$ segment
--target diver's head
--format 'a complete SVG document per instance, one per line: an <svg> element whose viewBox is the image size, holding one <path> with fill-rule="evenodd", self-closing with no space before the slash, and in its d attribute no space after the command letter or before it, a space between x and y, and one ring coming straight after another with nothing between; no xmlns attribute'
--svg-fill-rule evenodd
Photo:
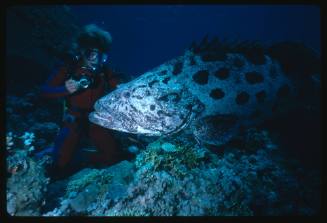
<svg viewBox="0 0 327 223"><path fill-rule="evenodd" d="M88 49L82 49L81 52L83 63L83 64L89 68L94 69L95 69L101 66L105 63L107 59L107 55L96 48L90 48Z"/></svg>
<svg viewBox="0 0 327 223"><path fill-rule="evenodd" d="M76 41L77 47L79 50L82 62L88 67L92 69L96 69L100 67L107 62L107 54L112 42L112 38L109 32L106 31L93 24L85 26L82 31L78 36Z"/></svg>

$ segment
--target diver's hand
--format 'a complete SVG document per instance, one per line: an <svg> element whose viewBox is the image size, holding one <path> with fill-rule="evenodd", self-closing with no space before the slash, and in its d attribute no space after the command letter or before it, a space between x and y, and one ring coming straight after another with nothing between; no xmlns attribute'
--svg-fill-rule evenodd
<svg viewBox="0 0 327 223"><path fill-rule="evenodd" d="M72 93L71 94L77 91L79 86L77 81L73 80L74 79L70 79L66 81L65 84L66 89L70 92L68 93Z"/></svg>

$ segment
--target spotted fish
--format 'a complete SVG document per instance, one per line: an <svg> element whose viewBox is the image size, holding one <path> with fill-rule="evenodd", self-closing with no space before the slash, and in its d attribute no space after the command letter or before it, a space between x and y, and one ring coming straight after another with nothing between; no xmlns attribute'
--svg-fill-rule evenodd
<svg viewBox="0 0 327 223"><path fill-rule="evenodd" d="M174 134L186 129L192 132L196 139L217 145L225 143L235 136L241 126L249 126L254 125L270 117L287 106L292 98L296 99L299 91L295 76L308 76L319 73L317 62L318 60L309 49L299 44L283 43L266 48L258 44L244 43L233 44L229 43L223 43L217 39L210 41L204 39L199 45L193 44L183 55L173 59L147 72L130 82L121 85L115 90L97 101L94 107L95 111L88 116L90 121L106 128L124 132L152 136L162 136ZM297 63L302 60L310 60L301 64ZM297 69L301 66L308 69ZM294 54L296 50L300 51ZM306 73L298 74L305 71Z"/></svg>

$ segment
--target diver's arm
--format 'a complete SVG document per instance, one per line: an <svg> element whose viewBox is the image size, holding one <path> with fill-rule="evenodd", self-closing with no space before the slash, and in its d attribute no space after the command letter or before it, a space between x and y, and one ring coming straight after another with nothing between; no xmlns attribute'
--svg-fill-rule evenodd
<svg viewBox="0 0 327 223"><path fill-rule="evenodd" d="M65 67L60 67L58 71L58 69L53 72L52 73L46 82L42 87L41 85L41 94L43 97L50 98L55 98L64 97L70 94L65 85L65 82L67 78L67 68Z"/></svg>

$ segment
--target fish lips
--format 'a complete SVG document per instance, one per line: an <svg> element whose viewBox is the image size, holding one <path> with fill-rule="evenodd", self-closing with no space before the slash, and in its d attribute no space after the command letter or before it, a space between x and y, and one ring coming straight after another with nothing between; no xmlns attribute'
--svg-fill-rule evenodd
<svg viewBox="0 0 327 223"><path fill-rule="evenodd" d="M126 128L127 127L122 124L122 119L121 115L116 112L112 111L110 108L106 108L100 103L102 102L97 102L94 107L96 111L91 112L88 117L90 122L94 123L108 129L120 131L125 132L131 132L130 129Z"/></svg>
<svg viewBox="0 0 327 223"><path fill-rule="evenodd" d="M107 114L94 111L89 114L89 121L95 124L108 128L110 128L111 125L112 127L112 123L113 117Z"/></svg>
<svg viewBox="0 0 327 223"><path fill-rule="evenodd" d="M106 128L111 128L113 124L113 117L104 107L100 101L96 102L95 107L94 105L95 110L89 114L89 121L95 124L102 126Z"/></svg>

